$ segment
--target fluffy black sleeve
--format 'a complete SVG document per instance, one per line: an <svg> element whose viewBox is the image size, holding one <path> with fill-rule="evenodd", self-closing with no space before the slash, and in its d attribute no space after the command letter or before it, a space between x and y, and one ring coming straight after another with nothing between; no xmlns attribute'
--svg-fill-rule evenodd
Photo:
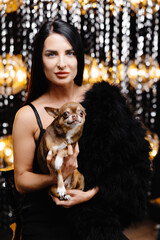
<svg viewBox="0 0 160 240"><path fill-rule="evenodd" d="M108 239L117 240L122 239L120 230L129 225L131 221L140 220L144 215L146 210L147 198L149 183L150 170L149 153L150 150L148 141L145 140L145 130L141 125L139 121L135 119L126 103L125 97L121 95L118 87L110 85L104 82L94 84L92 88L86 94L84 102L82 103L86 110L86 120L82 137L79 142L80 148L80 153L78 158L79 170L84 174L85 180L85 191L97 186L101 189L94 198L80 206L79 220L82 227L81 236L84 234L83 239L95 239L97 230L102 236L96 239Z"/></svg>

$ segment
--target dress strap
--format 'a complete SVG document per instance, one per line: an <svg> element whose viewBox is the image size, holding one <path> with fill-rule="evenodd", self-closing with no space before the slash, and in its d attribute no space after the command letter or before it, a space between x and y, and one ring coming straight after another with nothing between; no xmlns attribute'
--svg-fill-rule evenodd
<svg viewBox="0 0 160 240"><path fill-rule="evenodd" d="M43 126L38 112L34 105L30 103L28 105L31 107L34 112L35 115L37 120L38 125L41 131L42 129L43 131Z"/></svg>

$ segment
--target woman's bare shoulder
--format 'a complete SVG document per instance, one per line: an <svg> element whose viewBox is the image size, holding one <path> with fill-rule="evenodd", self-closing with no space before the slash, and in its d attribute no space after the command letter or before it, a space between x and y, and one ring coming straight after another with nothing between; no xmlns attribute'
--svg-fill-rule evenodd
<svg viewBox="0 0 160 240"><path fill-rule="evenodd" d="M17 112L15 116L14 123L14 125L18 125L20 126L22 125L25 129L26 125L28 129L29 126L33 126L36 125L36 121L34 113L30 106L26 105L26 106L21 107Z"/></svg>
<svg viewBox="0 0 160 240"><path fill-rule="evenodd" d="M17 111L16 116L16 118L25 119L30 119L31 116L32 118L33 113L32 115L32 111L33 111L29 105L27 105L22 107Z"/></svg>

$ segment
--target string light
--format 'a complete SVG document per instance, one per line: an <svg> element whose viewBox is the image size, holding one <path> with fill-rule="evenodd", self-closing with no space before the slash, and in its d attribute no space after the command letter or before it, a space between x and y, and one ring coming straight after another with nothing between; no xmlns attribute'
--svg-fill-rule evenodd
<svg viewBox="0 0 160 240"><path fill-rule="evenodd" d="M60 5L59 3L60 9L59 10L59 14L61 18L63 21L67 21L67 6L63 0Z"/></svg>
<svg viewBox="0 0 160 240"><path fill-rule="evenodd" d="M104 41L104 45L105 59L106 69L107 67L108 78L111 78L109 74L110 72L109 73L109 68L111 64L111 56L110 41L110 0L106 0L105 9L105 19L104 24L105 28Z"/></svg>
<svg viewBox="0 0 160 240"><path fill-rule="evenodd" d="M129 90L128 83L129 83L127 73L128 65L129 61L130 49L131 48L130 43L130 9L130 5L128 1L124 1L123 3L122 12L122 44L121 57L120 62L121 62L118 67L122 69L118 71L121 73L122 77L120 76L118 76L118 79L120 79L121 83L122 92L126 94L130 93L129 92L128 88Z"/></svg>
<svg viewBox="0 0 160 240"><path fill-rule="evenodd" d="M142 55L144 55L144 37L140 35L143 28L144 30L144 20L145 20L144 16L144 12L145 12L143 8L139 8L137 13L136 16L136 28L137 46L137 50L135 54L135 63L137 67L138 65L139 73L137 79L135 88L136 90L136 115L139 119L143 112L142 99L142 75L143 71L142 66Z"/></svg>
<svg viewBox="0 0 160 240"><path fill-rule="evenodd" d="M78 1L74 1L71 6L69 10L70 15L69 17L69 21L77 28L80 33L81 31L81 6L79 2Z"/></svg>
<svg viewBox="0 0 160 240"><path fill-rule="evenodd" d="M113 30L112 47L112 75L113 81L116 85L117 81L117 70L119 69L117 69L119 61L119 25L120 17L119 19L120 15L120 6L119 1L115 0L114 2L113 19Z"/></svg>
<svg viewBox="0 0 160 240"><path fill-rule="evenodd" d="M158 50L158 42L159 24L159 12L156 12L154 15L154 20L153 27L154 25L153 35L152 50L151 55L152 53L152 59L154 59L153 61L154 69L156 72L156 76L159 76L160 79L160 69L156 68L157 64ZM157 114L157 87L156 83L159 79L156 78L153 73L153 79L154 85L152 87L151 107L151 115L150 126L151 130L154 129L156 116Z"/></svg>
<svg viewBox="0 0 160 240"><path fill-rule="evenodd" d="M147 74L150 78L150 75L155 75L154 72L154 67L155 69L154 62L155 62L154 59L151 59L151 39L152 31L151 26L152 28L153 12L153 4L152 0L148 0L147 5L145 9L145 21L144 26L146 30L145 42L144 43L145 47L144 52L145 50L145 55L143 63L144 61L146 68L147 71L145 73L147 77ZM152 113L151 110L149 113L145 112L145 120L148 125L150 120L151 123L154 120L152 119L151 121L151 117ZM148 88L147 90L146 88L146 96L148 105L150 105L149 100L151 97L151 93ZM147 82L151 82L151 87L153 84L152 82L153 78L151 78L149 79L152 80ZM152 74L149 74L150 72ZM149 70L149 73L148 72Z"/></svg>

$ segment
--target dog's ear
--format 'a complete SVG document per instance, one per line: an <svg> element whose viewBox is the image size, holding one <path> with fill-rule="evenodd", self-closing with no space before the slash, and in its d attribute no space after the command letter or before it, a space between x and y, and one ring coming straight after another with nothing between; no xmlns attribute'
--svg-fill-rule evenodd
<svg viewBox="0 0 160 240"><path fill-rule="evenodd" d="M44 107L48 114L55 118L56 117L57 117L59 113L59 109L58 108Z"/></svg>

